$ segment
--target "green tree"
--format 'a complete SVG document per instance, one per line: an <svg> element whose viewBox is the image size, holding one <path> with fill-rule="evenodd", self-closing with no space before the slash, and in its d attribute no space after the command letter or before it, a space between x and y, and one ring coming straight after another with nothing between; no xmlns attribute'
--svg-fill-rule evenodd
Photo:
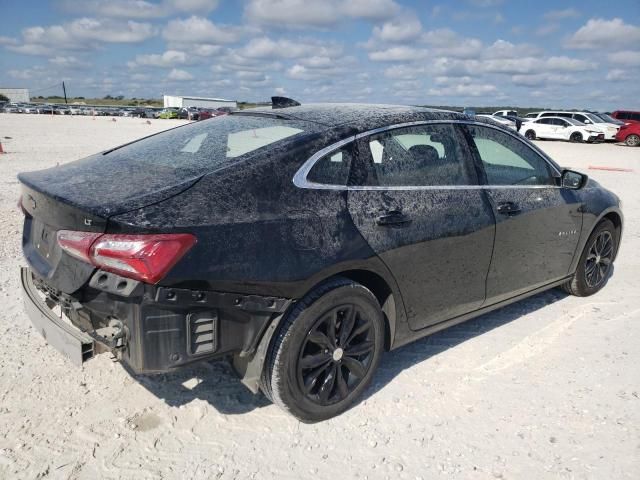
<svg viewBox="0 0 640 480"><path fill-rule="evenodd" d="M0 102L8 102L11 100L8 97L2 94L0 94Z"/></svg>

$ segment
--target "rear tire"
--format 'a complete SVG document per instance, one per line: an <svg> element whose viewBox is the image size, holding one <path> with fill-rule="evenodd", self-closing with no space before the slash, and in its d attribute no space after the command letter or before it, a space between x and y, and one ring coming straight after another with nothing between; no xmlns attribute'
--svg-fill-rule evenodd
<svg viewBox="0 0 640 480"><path fill-rule="evenodd" d="M591 234L586 243L573 278L560 287L569 294L582 297L593 295L604 287L609 277L617 249L618 239L618 234L612 222L606 218L599 223Z"/></svg>
<svg viewBox="0 0 640 480"><path fill-rule="evenodd" d="M531 130L527 130L525 133L525 137L529 140L535 140L536 138L536 136L535 131Z"/></svg>
<svg viewBox="0 0 640 480"><path fill-rule="evenodd" d="M575 143L579 143L583 142L583 137L581 133L579 132L575 132L570 135L570 141Z"/></svg>
<svg viewBox="0 0 640 480"><path fill-rule="evenodd" d="M351 407L369 385L382 355L385 332L383 314L375 296L364 286L344 278L336 278L317 287L296 304L284 320L277 333L270 348L264 370L261 388L274 403L303 422L310 423L321 421L339 415Z"/></svg>
<svg viewBox="0 0 640 480"><path fill-rule="evenodd" d="M640 144L640 136L639 136L635 134L630 134L632 135L627 136L625 140L625 144L628 146L639 146Z"/></svg>

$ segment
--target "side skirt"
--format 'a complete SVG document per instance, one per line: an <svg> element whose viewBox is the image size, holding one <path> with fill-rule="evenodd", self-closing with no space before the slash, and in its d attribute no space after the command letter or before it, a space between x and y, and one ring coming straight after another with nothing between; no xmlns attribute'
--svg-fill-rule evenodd
<svg viewBox="0 0 640 480"><path fill-rule="evenodd" d="M419 339L430 335L450 327L480 316L486 313L490 312L532 296L563 284L573 276L568 274L568 276L525 293L498 303L483 307L479 309L439 323L420 330L413 336L403 339L399 342L394 341L390 349L393 350Z"/></svg>

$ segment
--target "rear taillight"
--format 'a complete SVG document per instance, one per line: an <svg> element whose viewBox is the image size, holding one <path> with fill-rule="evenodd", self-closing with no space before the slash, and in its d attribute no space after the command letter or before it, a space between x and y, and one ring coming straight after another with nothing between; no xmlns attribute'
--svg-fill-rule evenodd
<svg viewBox="0 0 640 480"><path fill-rule="evenodd" d="M190 234L151 234L147 235L107 234L67 231L58 231L58 242L63 250L75 257L92 264L104 270L149 283L157 283L196 242L196 237Z"/></svg>
<svg viewBox="0 0 640 480"><path fill-rule="evenodd" d="M90 247L95 240L103 234L99 233L83 232L74 231L62 230L57 232L57 239L58 243L63 250L70 255L85 262L92 263L89 254Z"/></svg>

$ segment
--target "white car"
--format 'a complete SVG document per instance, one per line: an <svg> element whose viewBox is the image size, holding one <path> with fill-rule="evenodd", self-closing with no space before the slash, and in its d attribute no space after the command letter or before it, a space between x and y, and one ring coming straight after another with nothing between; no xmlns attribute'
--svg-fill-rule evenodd
<svg viewBox="0 0 640 480"><path fill-rule="evenodd" d="M590 112L554 111L543 111L538 113L536 118L551 117L571 118L602 132L605 136L605 140L615 140L615 137L619 129L619 125L607 122L600 117Z"/></svg>
<svg viewBox="0 0 640 480"><path fill-rule="evenodd" d="M516 123L513 121L499 116L497 117L493 115L483 114L479 114L475 116L488 118L504 126L514 130L517 130Z"/></svg>
<svg viewBox="0 0 640 480"><path fill-rule="evenodd" d="M552 117L543 117L526 123L521 127L521 132L528 140L545 139L552 139L565 140L575 142L588 142L588 143L604 141L605 137L604 133L590 125L586 125L572 118Z"/></svg>
<svg viewBox="0 0 640 480"><path fill-rule="evenodd" d="M517 117L518 115L517 111L513 110L499 110L501 111L497 111L492 114L494 116L510 116Z"/></svg>

